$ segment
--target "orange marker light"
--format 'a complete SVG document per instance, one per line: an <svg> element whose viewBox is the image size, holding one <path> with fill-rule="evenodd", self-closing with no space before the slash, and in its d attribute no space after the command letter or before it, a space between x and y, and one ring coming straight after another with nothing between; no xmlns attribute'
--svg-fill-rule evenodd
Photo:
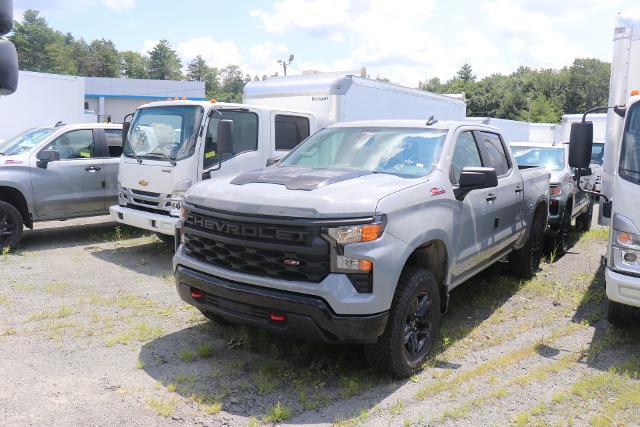
<svg viewBox="0 0 640 427"><path fill-rule="evenodd" d="M631 96L633 96L640 95L640 90L636 89L635 89L631 91Z"/></svg>
<svg viewBox="0 0 640 427"><path fill-rule="evenodd" d="M374 240L380 237L383 228L382 224L369 224L367 225L363 225L361 231L362 229L361 236L361 241L369 241Z"/></svg>
<svg viewBox="0 0 640 427"><path fill-rule="evenodd" d="M188 97L184 96L180 99L185 100L187 100L187 98Z"/></svg>
<svg viewBox="0 0 640 427"><path fill-rule="evenodd" d="M373 267L373 265L372 261L368 260L360 260L359 263L359 270L365 272L371 272Z"/></svg>

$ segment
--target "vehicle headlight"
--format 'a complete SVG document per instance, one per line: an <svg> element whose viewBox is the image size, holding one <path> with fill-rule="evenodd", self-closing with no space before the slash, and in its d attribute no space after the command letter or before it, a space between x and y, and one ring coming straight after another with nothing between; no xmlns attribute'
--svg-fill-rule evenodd
<svg viewBox="0 0 640 427"><path fill-rule="evenodd" d="M171 195L171 200L170 207L171 205L170 215L175 216L180 216L181 212L182 205L186 192L191 185L191 180L187 179L179 182L175 185Z"/></svg>
<svg viewBox="0 0 640 427"><path fill-rule="evenodd" d="M613 262L615 267L619 270L635 273L640 273L640 236L627 232L614 230L613 243Z"/></svg>
<svg viewBox="0 0 640 427"><path fill-rule="evenodd" d="M377 218L375 222L368 224L341 226L327 229L327 234L339 244L343 245L345 244L370 241L378 239L382 234L384 230L384 222L382 218Z"/></svg>
<svg viewBox="0 0 640 427"><path fill-rule="evenodd" d="M118 204L122 206L126 206L128 201L127 197L125 193L125 189L122 186L120 182L118 182L117 186L118 200Z"/></svg>
<svg viewBox="0 0 640 427"><path fill-rule="evenodd" d="M560 186L550 186L549 191L549 195L551 196L560 195L562 191Z"/></svg>

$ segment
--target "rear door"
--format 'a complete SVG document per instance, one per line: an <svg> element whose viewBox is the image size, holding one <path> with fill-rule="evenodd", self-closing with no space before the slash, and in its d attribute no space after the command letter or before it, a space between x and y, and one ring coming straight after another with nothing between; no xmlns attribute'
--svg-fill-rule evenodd
<svg viewBox="0 0 640 427"><path fill-rule="evenodd" d="M105 185L105 210L111 206L117 204L117 189L119 165L123 147L122 129L102 129L101 133L103 137L106 150L103 162L103 166Z"/></svg>
<svg viewBox="0 0 640 427"><path fill-rule="evenodd" d="M503 140L499 134L485 131L475 132L484 160L488 166L496 169L498 177L498 186L495 192L493 215L493 224L495 239L495 244L490 250L492 256L504 250L518 238L523 226L521 216L524 193L522 179L517 166L512 163Z"/></svg>
<svg viewBox="0 0 640 427"><path fill-rule="evenodd" d="M100 136L97 130L87 129L79 129L66 132L42 149L45 150L56 150L60 155L60 160L49 163L32 169L32 185L36 209L36 213L39 218L61 218L99 213L104 210L105 205L104 201L105 185L103 168L104 164L103 159L99 158L99 150Z"/></svg>
<svg viewBox="0 0 640 427"><path fill-rule="evenodd" d="M270 130L271 139L270 150L267 150L268 154L265 160L266 165L273 163L273 161L283 158L288 152L294 148L301 142L308 138L314 125L313 121L313 117L307 114L275 111L271 113L271 132Z"/></svg>
<svg viewBox="0 0 640 427"><path fill-rule="evenodd" d="M487 249L494 244L493 213L493 206L496 190L492 188L470 191L462 201L453 200L454 206L453 218L454 222L453 237L455 256L456 262L453 263L452 272L453 281L457 282L471 276L484 262L487 258ZM464 131L455 136L456 140L449 172L449 178L453 187L457 186L463 167L477 167L486 166L472 131Z"/></svg>

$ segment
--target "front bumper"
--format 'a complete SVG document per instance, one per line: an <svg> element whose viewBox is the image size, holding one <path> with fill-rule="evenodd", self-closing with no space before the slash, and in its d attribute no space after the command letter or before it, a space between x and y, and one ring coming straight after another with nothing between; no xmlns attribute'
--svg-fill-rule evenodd
<svg viewBox="0 0 640 427"><path fill-rule="evenodd" d="M606 292L608 299L623 304L638 307L640 307L640 277L619 273L607 268L605 274Z"/></svg>
<svg viewBox="0 0 640 427"><path fill-rule="evenodd" d="M235 323L248 324L291 336L311 341L328 342L374 343L384 331L387 322L388 312L365 315L338 315L333 312L325 300L319 297L240 283L201 273L178 264L175 274L177 290L182 300L202 310L215 313ZM275 321L270 318L272 313L287 315L285 321ZM203 297L194 299L191 292L195 289L203 292Z"/></svg>
<svg viewBox="0 0 640 427"><path fill-rule="evenodd" d="M109 210L113 219L117 222L158 233L175 236L176 228L179 218L134 209L118 205L110 206Z"/></svg>

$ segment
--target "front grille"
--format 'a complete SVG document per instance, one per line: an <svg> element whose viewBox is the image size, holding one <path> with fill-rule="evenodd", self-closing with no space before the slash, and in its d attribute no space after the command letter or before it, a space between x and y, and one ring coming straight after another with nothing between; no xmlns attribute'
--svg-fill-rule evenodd
<svg viewBox="0 0 640 427"><path fill-rule="evenodd" d="M131 192L136 195L140 195L150 197L156 198L160 198L161 194L159 193L149 192L140 190L132 189L131 188Z"/></svg>
<svg viewBox="0 0 640 427"><path fill-rule="evenodd" d="M129 206L133 208L161 214L168 214L171 209L171 195L151 192L128 188L122 188L123 196Z"/></svg>
<svg viewBox="0 0 640 427"><path fill-rule="evenodd" d="M247 274L284 280L319 283L330 273L329 245L320 235L320 226L275 225L264 219L238 221L222 217L190 211L185 221L184 240L184 247L187 255L203 262L225 269Z"/></svg>

